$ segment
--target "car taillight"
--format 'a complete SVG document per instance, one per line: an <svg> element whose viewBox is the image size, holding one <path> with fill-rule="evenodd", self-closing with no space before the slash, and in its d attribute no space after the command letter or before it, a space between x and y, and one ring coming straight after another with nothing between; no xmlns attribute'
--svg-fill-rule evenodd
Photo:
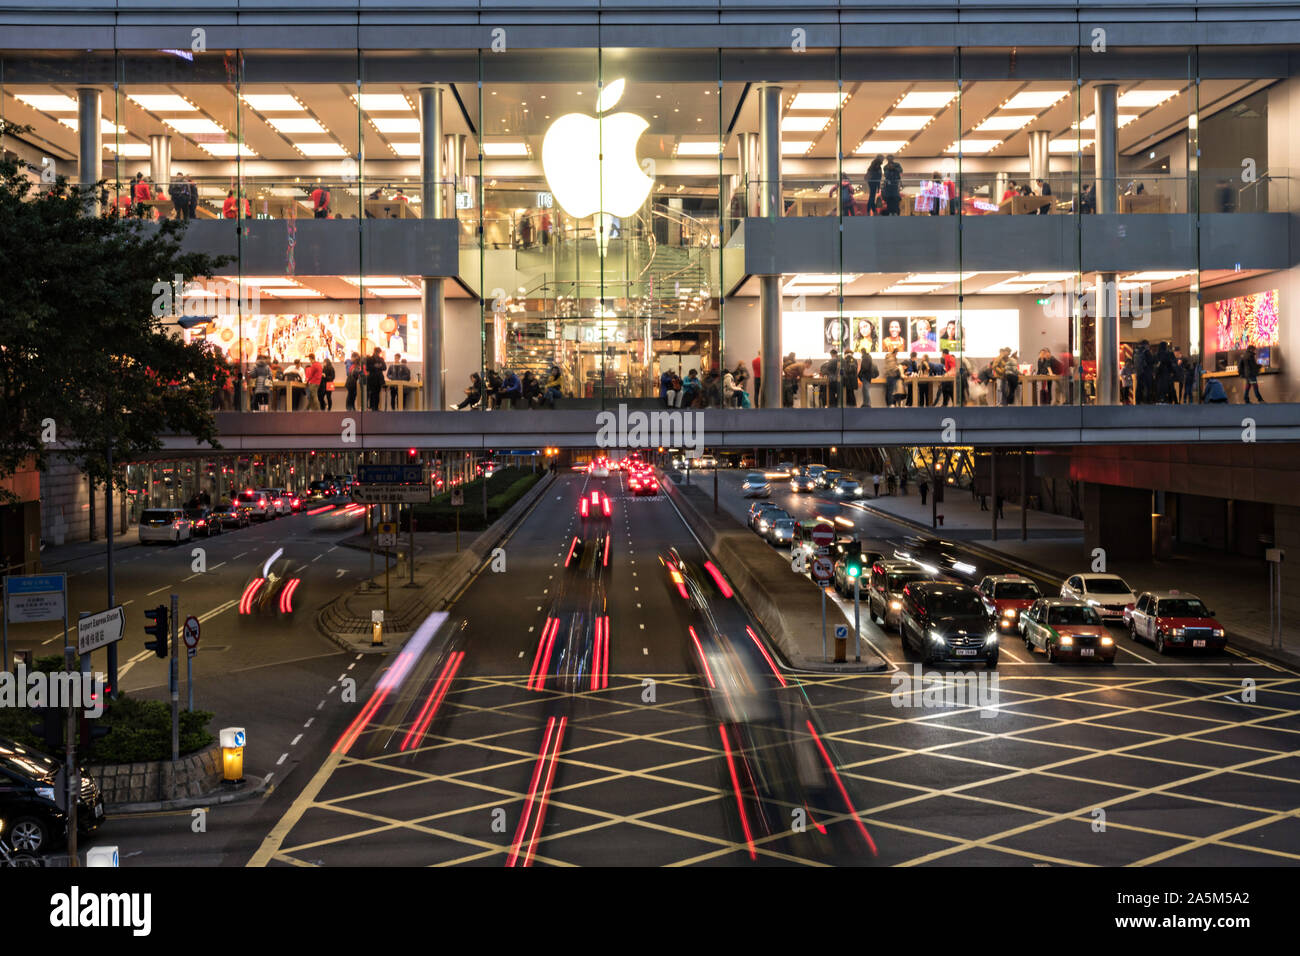
<svg viewBox="0 0 1300 956"><path fill-rule="evenodd" d="M602 506L604 515L608 517L611 513L611 508L610 501L607 497L602 500Z"/></svg>
<svg viewBox="0 0 1300 956"><path fill-rule="evenodd" d="M581 502L580 509L580 515L585 518L589 515L589 501L584 497Z"/></svg>

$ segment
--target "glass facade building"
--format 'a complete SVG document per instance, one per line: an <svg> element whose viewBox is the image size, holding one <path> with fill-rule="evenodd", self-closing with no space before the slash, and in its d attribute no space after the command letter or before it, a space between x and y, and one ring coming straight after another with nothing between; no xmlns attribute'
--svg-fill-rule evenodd
<svg viewBox="0 0 1300 956"><path fill-rule="evenodd" d="M638 28L635 14L558 9L522 16L374 13L358 4L347 27L295 3L257 23L153 24L106 6L103 23L53 49L43 26L17 24L0 47L0 117L25 129L3 140L34 172L104 183L99 214L191 218L186 247L235 256L225 275L177 290L176 308L206 318L186 334L214 342L243 372L225 397L228 409L252 408L259 360L283 373L329 355L338 372L331 406L343 409L347 364L379 349L389 369L377 396L361 381L355 402L395 410L477 407L475 377L532 373L541 403L595 408L626 401L660 401L671 377L700 381L701 402L802 407L862 405L830 353L872 357L871 402L1039 405L1197 399L1218 372L1233 395L1238 358L1254 344L1270 401L1297 395L1291 168L1300 157L1293 47L1245 29L1238 44L1203 42L1192 21L1155 35L1118 24L1048 23L1035 35L1021 24L958 27L940 4L933 23L850 23L844 10L813 8L719 16L693 30L689 5ZM1176 348L1199 377L1144 386L1133 356L1143 342ZM266 402L274 410L315 406L302 388L276 381ZM945 378L890 378L895 360ZM1019 385L1006 388L1005 368L1019 367ZM727 370L745 397L723 390Z"/></svg>

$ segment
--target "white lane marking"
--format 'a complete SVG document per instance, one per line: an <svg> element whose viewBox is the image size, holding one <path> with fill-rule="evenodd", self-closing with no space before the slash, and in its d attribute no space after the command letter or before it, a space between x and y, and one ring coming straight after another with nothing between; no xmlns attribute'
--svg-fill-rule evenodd
<svg viewBox="0 0 1300 956"><path fill-rule="evenodd" d="M518 658L523 658L525 652L521 651L520 651L518 655Z"/></svg>
<svg viewBox="0 0 1300 956"><path fill-rule="evenodd" d="M645 629L645 625L642 623L643 624L639 624L639 629L643 630Z"/></svg>
<svg viewBox="0 0 1300 956"><path fill-rule="evenodd" d="M336 677L336 681L342 681L346 676L346 671L342 673L341 673L337 679Z"/></svg>
<svg viewBox="0 0 1300 956"><path fill-rule="evenodd" d="M308 719L308 721L303 725L304 729L309 728L314 721L314 717Z"/></svg>
<svg viewBox="0 0 1300 956"><path fill-rule="evenodd" d="M323 700L318 703L317 711L318 709L318 711L322 710L325 705L326 701Z"/></svg>
<svg viewBox="0 0 1300 956"><path fill-rule="evenodd" d="M643 656L648 656L648 649L647 647L643 647Z"/></svg>
<svg viewBox="0 0 1300 956"><path fill-rule="evenodd" d="M336 684L332 686L331 687L327 693L332 695L337 688L339 686Z"/></svg>
<svg viewBox="0 0 1300 956"><path fill-rule="evenodd" d="M529 626L528 630L530 634L531 633L534 631L534 626Z"/></svg>
<svg viewBox="0 0 1300 956"><path fill-rule="evenodd" d="M335 550L340 546L336 545L331 547L324 553L329 553Z"/></svg>
<svg viewBox="0 0 1300 956"><path fill-rule="evenodd" d="M231 560L237 560L242 557L249 553L249 550L233 556Z"/></svg>
<svg viewBox="0 0 1300 956"><path fill-rule="evenodd" d="M302 738L304 736L300 733L299 735L295 736L291 742L291 747L296 746Z"/></svg>
<svg viewBox="0 0 1300 956"><path fill-rule="evenodd" d="M319 554L312 558L312 562L310 563L315 563L315 562L320 560L324 555L323 554Z"/></svg>
<svg viewBox="0 0 1300 956"><path fill-rule="evenodd" d="M349 665L347 669L347 670L351 670L356 666L356 662L355 661Z"/></svg>
<svg viewBox="0 0 1300 956"><path fill-rule="evenodd" d="M289 756L287 752L284 752L276 762L276 766L282 765Z"/></svg>
<svg viewBox="0 0 1300 956"><path fill-rule="evenodd" d="M172 585L168 584L154 590L155 591L148 592L147 596L151 596L158 593L168 590Z"/></svg>

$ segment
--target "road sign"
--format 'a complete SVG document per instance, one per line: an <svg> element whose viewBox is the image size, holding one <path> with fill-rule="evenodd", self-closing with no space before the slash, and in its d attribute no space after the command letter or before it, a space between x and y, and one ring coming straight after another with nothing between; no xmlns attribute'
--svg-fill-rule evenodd
<svg viewBox="0 0 1300 956"><path fill-rule="evenodd" d="M833 575L833 566L829 559L825 557L818 557L812 562L811 569L811 573L814 580L819 584L825 584L829 582Z"/></svg>
<svg viewBox="0 0 1300 956"><path fill-rule="evenodd" d="M87 654L99 648L118 641L123 638L125 617L122 605L88 616L78 621L78 654Z"/></svg>
<svg viewBox="0 0 1300 956"><path fill-rule="evenodd" d="M395 547L397 543L398 525L394 522L382 522L377 524L377 545L382 548L388 548Z"/></svg>
<svg viewBox="0 0 1300 956"><path fill-rule="evenodd" d="M6 615L8 623L23 623L65 619L66 613L66 574L60 573L47 575L11 576L4 578Z"/></svg>
<svg viewBox="0 0 1300 956"><path fill-rule="evenodd" d="M837 640L846 640L850 631L846 624L836 624L834 635Z"/></svg>
<svg viewBox="0 0 1300 956"><path fill-rule="evenodd" d="M371 484L369 485L358 485L353 488L352 497L355 502L363 504L410 504L425 503L430 500L430 490L427 484Z"/></svg>
<svg viewBox="0 0 1300 956"><path fill-rule="evenodd" d="M825 548L830 546L834 540L834 532L833 528L822 526L817 526L812 531L812 541L815 548Z"/></svg>
<svg viewBox="0 0 1300 956"><path fill-rule="evenodd" d="M452 489L450 497L450 504L455 507L460 507L464 505L464 495L463 488L457 487Z"/></svg>
<svg viewBox="0 0 1300 956"><path fill-rule="evenodd" d="M183 638L185 645L192 652L196 651L200 638L200 622L195 616L188 616L184 625Z"/></svg>
<svg viewBox="0 0 1300 956"><path fill-rule="evenodd" d="M424 484L424 466L420 464L394 464L392 465L358 465L357 470L357 479L359 484Z"/></svg>

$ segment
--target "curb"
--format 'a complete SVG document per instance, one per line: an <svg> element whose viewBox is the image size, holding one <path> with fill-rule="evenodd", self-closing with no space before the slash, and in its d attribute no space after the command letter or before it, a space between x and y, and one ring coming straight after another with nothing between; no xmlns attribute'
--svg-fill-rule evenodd
<svg viewBox="0 0 1300 956"><path fill-rule="evenodd" d="M268 790L271 775L269 774L252 787L245 786L233 791L221 790L202 796L172 800L110 805L105 807L106 814L135 814L201 807L212 805L221 805L245 801L264 794Z"/></svg>
<svg viewBox="0 0 1300 956"><path fill-rule="evenodd" d="M958 541L954 543L960 548L970 551L987 559L1000 562L1028 574L1053 579L1064 578L1064 574L1057 570L1041 566L978 544ZM1294 668L1300 667L1300 653L1266 646L1252 638L1230 632L1230 646L1234 646L1266 661L1283 667ZM930 534L937 530L917 522L871 507L864 502L862 506L872 514L904 526Z"/></svg>

